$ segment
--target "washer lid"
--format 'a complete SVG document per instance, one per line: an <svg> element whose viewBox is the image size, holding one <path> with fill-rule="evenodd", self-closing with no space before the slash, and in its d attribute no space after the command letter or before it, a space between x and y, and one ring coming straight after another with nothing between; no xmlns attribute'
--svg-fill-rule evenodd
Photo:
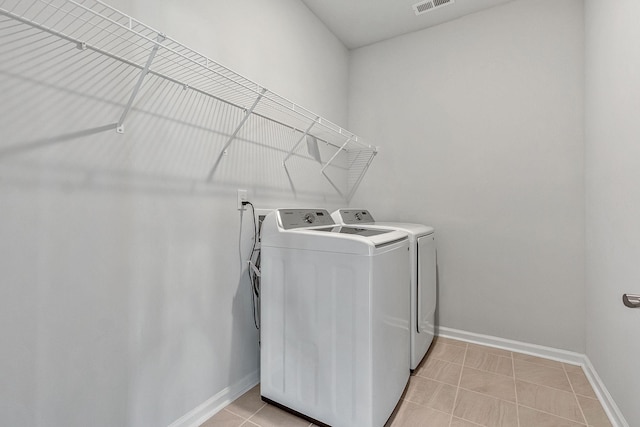
<svg viewBox="0 0 640 427"><path fill-rule="evenodd" d="M379 229L361 228L346 226L334 226L336 227L320 228L315 228L311 231L327 232L345 234L356 235L368 237L387 233L392 230Z"/></svg>

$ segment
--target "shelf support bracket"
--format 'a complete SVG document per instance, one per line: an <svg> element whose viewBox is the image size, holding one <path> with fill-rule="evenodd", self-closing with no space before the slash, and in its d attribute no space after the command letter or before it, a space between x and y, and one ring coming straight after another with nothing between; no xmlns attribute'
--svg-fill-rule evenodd
<svg viewBox="0 0 640 427"><path fill-rule="evenodd" d="M226 143L222 149L214 165L210 171L207 180L211 180L223 156L227 154L227 150L236 137L237 135L251 115L258 104L263 97L267 90L266 88L262 88L258 96L249 110L245 110L245 114L243 118L234 131L228 139Z"/></svg>
<svg viewBox="0 0 640 427"><path fill-rule="evenodd" d="M297 142L293 147L288 153L284 160L283 159L282 166L284 167L289 183L294 194L294 197L297 193L291 175L286 165L287 160L291 157L298 147L306 137L315 124L321 119L318 115L315 120L311 123Z"/></svg>
<svg viewBox="0 0 640 427"><path fill-rule="evenodd" d="M320 171L324 174L325 169L329 166L340 153L341 151L345 150L345 147L351 142L352 138L353 137L349 137L345 142L336 152L325 164Z"/></svg>
<svg viewBox="0 0 640 427"><path fill-rule="evenodd" d="M304 132L300 138L288 153L286 157L284 158L283 163L282 162L284 168L287 169L286 164L287 161L293 154L297 149L301 143L302 143L313 127L318 121L321 117L316 117L316 118L309 126Z"/></svg>
<svg viewBox="0 0 640 427"><path fill-rule="evenodd" d="M351 141L353 137L351 135L345 142L336 152L325 164L321 169L321 172L324 176L338 193L341 197L345 197L338 187L325 172L326 169L345 148Z"/></svg>
<svg viewBox="0 0 640 427"><path fill-rule="evenodd" d="M145 78L149 71L151 64L159 49L161 43L166 40L165 34L158 34L157 38L145 65L140 74L137 82L121 116L117 123L116 129L117 133L124 133L124 122L143 83Z"/></svg>

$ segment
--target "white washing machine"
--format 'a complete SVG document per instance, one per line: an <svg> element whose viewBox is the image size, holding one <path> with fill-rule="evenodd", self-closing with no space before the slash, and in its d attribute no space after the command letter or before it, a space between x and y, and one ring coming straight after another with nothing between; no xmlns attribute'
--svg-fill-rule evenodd
<svg viewBox="0 0 640 427"><path fill-rule="evenodd" d="M424 357L433 340L435 329L435 316L437 293L436 249L435 230L429 226L418 224L386 222L376 222L368 210L342 209L332 213L333 220L339 224L379 229L396 229L408 233L410 242L411 268L411 305L410 312L411 318L410 363L411 370L415 369Z"/></svg>
<svg viewBox="0 0 640 427"><path fill-rule="evenodd" d="M361 227L336 226L328 211L320 209L278 209L267 216L262 225L261 270L261 393L263 400L297 413L317 423L335 426L382 427L391 415L408 381L410 373L409 360L409 243L407 233L395 230L372 230Z"/></svg>

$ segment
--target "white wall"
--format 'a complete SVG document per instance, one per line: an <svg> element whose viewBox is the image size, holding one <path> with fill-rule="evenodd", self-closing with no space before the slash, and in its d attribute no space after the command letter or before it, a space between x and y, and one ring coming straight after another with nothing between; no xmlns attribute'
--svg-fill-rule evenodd
<svg viewBox="0 0 640 427"><path fill-rule="evenodd" d="M583 74L583 5L581 1L521 0L465 17L449 23L351 51L349 127L381 145L381 151L351 206L369 208L379 220L401 220L435 225L438 236L439 288L439 323L443 326L580 352L584 351L584 293Z"/></svg>
<svg viewBox="0 0 640 427"><path fill-rule="evenodd" d="M56 142L55 137L117 121L130 87L117 97L118 70L94 68L98 59L78 72L82 60L65 58L97 58L64 45L54 55L37 57L43 64L26 67L21 75L0 74L0 92L4 93L0 113L0 343L0 426L165 426L221 391L258 370L258 343L251 313L249 286L241 258L249 256L251 224L246 214L240 239L240 216L236 208L236 188L248 188L250 199L260 208L314 204L332 209L344 203L328 184L313 176L299 184L300 190L295 197L280 165L282 154L250 144L233 144L213 182L207 184L200 173L210 167L223 139L187 122L205 123L198 107L208 104L198 94L160 89L162 102L155 104L149 93L160 81L150 78L128 119L124 136L111 131ZM121 0L114 5L273 90L337 122L345 124L348 52L299 1L169 1ZM103 96L116 99L113 105L29 81L28 76L45 77L90 91L113 85ZM1 67L20 69L23 51L2 56ZM9 149L28 142L40 143L40 148L19 152ZM182 121L173 123L153 115L163 113ZM80 81L93 73L99 76L87 84Z"/></svg>
<svg viewBox="0 0 640 427"><path fill-rule="evenodd" d="M640 392L640 372L638 368L640 346L638 327L640 323L640 310L631 310L622 305L621 297L623 293L640 293L640 185L640 82L637 77L640 66L640 29L638 25L640 3L632 0L603 1L586 0L586 265L587 319L586 352L629 424L634 426L640 424L640 408L637 403Z"/></svg>

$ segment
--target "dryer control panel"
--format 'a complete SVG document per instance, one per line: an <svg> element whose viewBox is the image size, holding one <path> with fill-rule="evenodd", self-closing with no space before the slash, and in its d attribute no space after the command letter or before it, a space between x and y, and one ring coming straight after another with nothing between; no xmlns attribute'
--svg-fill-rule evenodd
<svg viewBox="0 0 640 427"><path fill-rule="evenodd" d="M344 224L372 223L375 222L368 210L342 209L339 212L341 217Z"/></svg>
<svg viewBox="0 0 640 427"><path fill-rule="evenodd" d="M311 209L279 209L278 213L281 225L285 230L289 229L309 227L326 226L331 226L335 225L330 213L326 210L322 209L309 210Z"/></svg>

